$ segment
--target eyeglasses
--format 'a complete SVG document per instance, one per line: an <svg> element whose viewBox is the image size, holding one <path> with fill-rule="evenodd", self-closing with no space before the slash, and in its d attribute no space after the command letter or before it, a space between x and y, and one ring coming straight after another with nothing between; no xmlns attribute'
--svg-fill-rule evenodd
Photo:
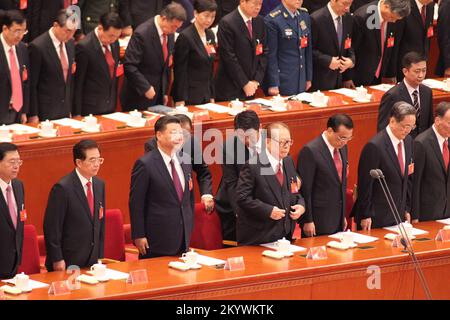
<svg viewBox="0 0 450 320"><path fill-rule="evenodd" d="M104 163L104 158L92 158L88 160L85 160L91 164L100 164L100 165Z"/></svg>
<svg viewBox="0 0 450 320"><path fill-rule="evenodd" d="M278 142L280 146L285 147L289 146L290 148L293 145L294 141L295 140L281 140L271 139L274 140L276 142Z"/></svg>
<svg viewBox="0 0 450 320"><path fill-rule="evenodd" d="M353 136L349 137L342 137L338 135L336 136L339 141L342 142L348 142L352 140L353 138Z"/></svg>
<svg viewBox="0 0 450 320"><path fill-rule="evenodd" d="M14 31L10 29L11 33L12 33L16 36L23 36L27 34L28 32L28 30L14 30Z"/></svg>
<svg viewBox="0 0 450 320"><path fill-rule="evenodd" d="M416 125L410 126L411 125L407 125L399 124L400 128L405 131L411 131L415 129L416 127Z"/></svg>
<svg viewBox="0 0 450 320"><path fill-rule="evenodd" d="M23 160L10 160L6 162L11 166L22 166L23 162Z"/></svg>

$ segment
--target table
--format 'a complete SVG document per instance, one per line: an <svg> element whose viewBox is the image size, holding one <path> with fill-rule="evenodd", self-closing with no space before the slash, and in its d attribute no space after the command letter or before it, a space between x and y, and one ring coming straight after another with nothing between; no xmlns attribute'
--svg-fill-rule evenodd
<svg viewBox="0 0 450 320"><path fill-rule="evenodd" d="M275 260L260 255L265 248L257 246L239 247L210 251L199 251L203 254L224 260L231 257L243 256L246 268L242 271L232 271L203 266L201 270L191 270L184 272L168 268L169 261L174 261L178 257L163 257L131 262L124 262L108 265L109 268L125 272L141 269L147 269L149 280L147 284L128 284L124 281L111 281L93 286L82 283L81 289L62 296L47 295L47 289L37 289L30 293L17 296L10 299L46 300L77 299L220 299L358 299L425 299L424 294L414 268L408 255L399 248L391 248L391 242L382 238L388 231L381 229L376 229L362 233L381 238L369 244L369 249L354 249L343 251L329 248L327 260L309 260L297 252L294 257ZM414 226L430 232L423 236L431 240L412 242L428 283L433 299L450 299L450 242L439 242L434 240L436 233L445 225L435 222L423 222ZM68 275L63 272L52 272L44 274L30 275L31 279L47 283L68 279ZM295 244L308 248L325 244L332 239L325 236L298 240ZM367 282L375 269L380 271L380 289L368 289Z"/></svg>
<svg viewBox="0 0 450 320"><path fill-rule="evenodd" d="M36 139L18 142L19 151L24 162L18 177L23 180L25 187L25 201L29 218L28 223L34 224L39 235L43 233L42 222L49 193L52 185L74 168L72 156L72 146L83 138L89 138L97 141L101 149L101 155L106 159L99 172L99 177L106 181L106 208L118 208L122 210L125 224L129 222L128 205L128 200L131 171L134 163L144 152L144 144L147 139L154 135L153 128L123 128L123 123L117 123L122 127L114 131L90 134L86 133L75 134L71 136L45 139ZM277 121L283 121L290 127L292 136L295 142L291 150L291 155L296 163L298 153L302 146L319 135L326 127L327 118L338 112L350 114L355 124L354 138L349 144L349 188L358 180L356 174L360 152L365 144L376 132L376 123L378 111L378 102L372 102L363 104L354 102L349 98L334 93L326 92L329 96L342 96L342 104L324 108L313 108L306 104L285 112L263 111L260 115L262 125ZM233 129L233 117L229 115L210 112L210 120L203 122L203 130L215 128L223 132ZM211 168L213 179L213 190L216 191L220 181L221 175L220 165L214 164ZM450 93L434 90L434 104L444 101L450 101ZM369 88L369 93L375 91ZM190 112L195 109L190 106Z"/></svg>

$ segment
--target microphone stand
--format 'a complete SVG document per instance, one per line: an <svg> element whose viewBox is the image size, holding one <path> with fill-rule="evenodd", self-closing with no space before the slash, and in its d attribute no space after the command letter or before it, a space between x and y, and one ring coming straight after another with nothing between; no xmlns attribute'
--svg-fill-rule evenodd
<svg viewBox="0 0 450 320"><path fill-rule="evenodd" d="M406 251L410 256L412 260L417 274L421 283L423 289L428 300L432 300L432 296L419 262L416 256L410 240L402 222L402 220L396 206L389 188L386 181L385 177L383 173L380 169L370 169L370 175L374 178L378 180L385 196L391 211L393 215L399 229L401 237L401 242L404 247Z"/></svg>

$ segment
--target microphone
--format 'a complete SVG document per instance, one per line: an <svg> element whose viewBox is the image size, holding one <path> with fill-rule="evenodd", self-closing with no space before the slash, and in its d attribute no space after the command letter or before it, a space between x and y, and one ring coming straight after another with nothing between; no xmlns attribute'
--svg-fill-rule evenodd
<svg viewBox="0 0 450 320"><path fill-rule="evenodd" d="M421 283L423 289L426 295L428 300L431 300L432 298L429 288L422 270L416 256L410 240L405 229L401 218L387 183L384 175L381 169L371 169L370 172L371 177L378 180L382 189L389 206L392 214L396 222L400 232L401 237L400 241L406 251L410 256L412 260Z"/></svg>

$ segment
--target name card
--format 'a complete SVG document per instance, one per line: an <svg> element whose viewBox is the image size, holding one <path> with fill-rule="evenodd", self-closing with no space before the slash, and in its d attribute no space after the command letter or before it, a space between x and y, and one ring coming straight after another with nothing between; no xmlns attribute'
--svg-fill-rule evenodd
<svg viewBox="0 0 450 320"><path fill-rule="evenodd" d="M148 279L147 270L143 269L139 269L141 270L135 270L130 272L127 281L127 283L136 284L144 284L148 283Z"/></svg>
<svg viewBox="0 0 450 320"><path fill-rule="evenodd" d="M57 129L57 136L61 137L64 136L68 136L73 135L74 129L72 127L68 126L59 126Z"/></svg>
<svg viewBox="0 0 450 320"><path fill-rule="evenodd" d="M227 270L232 271L236 271L245 270L245 264L244 259L241 255L240 257L236 257L228 258L225 265L224 269Z"/></svg>
<svg viewBox="0 0 450 320"><path fill-rule="evenodd" d="M435 239L437 241L447 242L450 241L450 229L441 229L436 236Z"/></svg>
<svg viewBox="0 0 450 320"><path fill-rule="evenodd" d="M13 134L12 138L13 142L25 141L30 139L30 134Z"/></svg>
<svg viewBox="0 0 450 320"><path fill-rule="evenodd" d="M207 110L203 110L201 111L194 111L193 116L193 122L197 122L206 121L210 119L209 111Z"/></svg>
<svg viewBox="0 0 450 320"><path fill-rule="evenodd" d="M48 291L48 294L51 294L57 296L68 294L70 294L71 290L70 289L67 281L58 281L56 282L52 282Z"/></svg>
<svg viewBox="0 0 450 320"><path fill-rule="evenodd" d="M102 132L107 131L113 131L117 129L116 125L114 121L113 121L104 120L100 122L100 127Z"/></svg>
<svg viewBox="0 0 450 320"><path fill-rule="evenodd" d="M403 247L403 244L401 242L402 236L400 235L398 235L393 239L391 247L396 248Z"/></svg>
<svg viewBox="0 0 450 320"><path fill-rule="evenodd" d="M308 250L306 258L308 259L317 260L322 260L327 259L327 253L326 246L320 246L316 247L313 247Z"/></svg>

